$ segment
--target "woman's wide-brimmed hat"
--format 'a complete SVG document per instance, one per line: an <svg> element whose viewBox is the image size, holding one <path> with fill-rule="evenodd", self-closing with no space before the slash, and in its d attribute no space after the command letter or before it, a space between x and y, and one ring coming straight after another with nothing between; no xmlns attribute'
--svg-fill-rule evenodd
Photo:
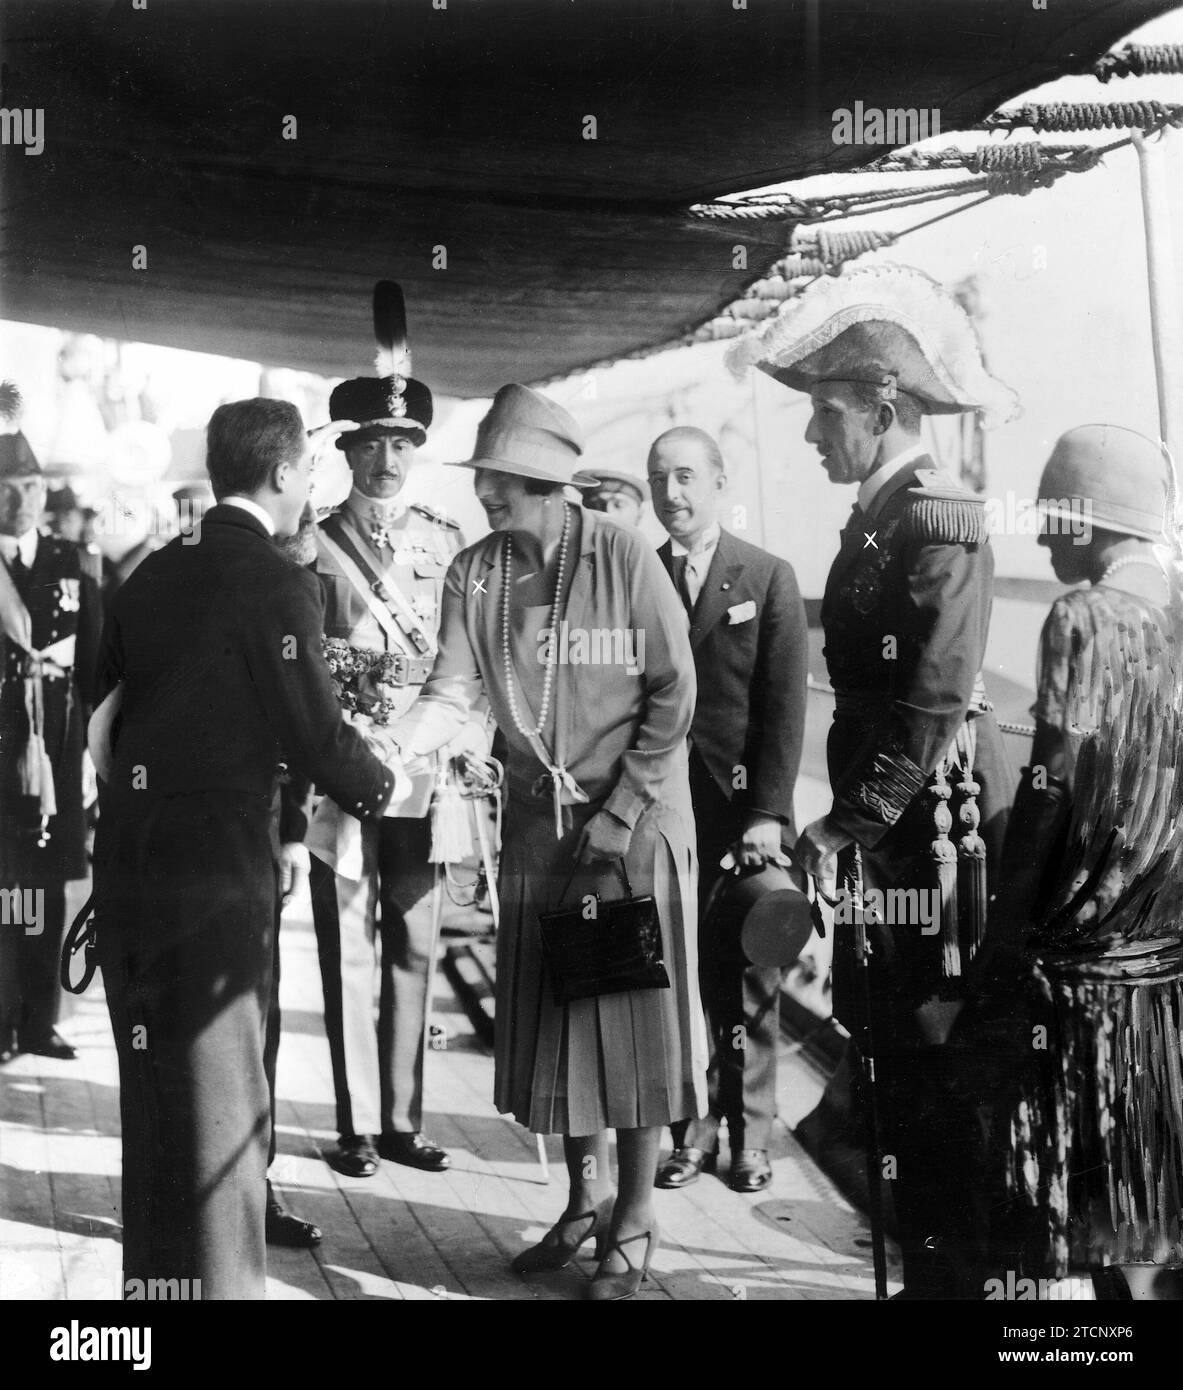
<svg viewBox="0 0 1183 1390"><path fill-rule="evenodd" d="M1104 424L1090 424L1071 429L1059 438L1043 471L1038 490L1038 505L1045 514L1078 521L1083 514L1097 528L1161 543L1167 540L1174 522L1175 484L1170 457L1158 442L1130 428Z"/></svg>
<svg viewBox="0 0 1183 1390"><path fill-rule="evenodd" d="M738 340L728 352L727 363L738 376L753 364L785 385L804 392L828 381L858 383L879 388L883 400L890 401L898 390L916 398L926 413L982 412L984 424L1000 424L1019 414L1018 396L985 369L972 321L956 301L932 278L912 267L881 264L818 280L762 329Z"/></svg>
<svg viewBox="0 0 1183 1390"><path fill-rule="evenodd" d="M576 421L565 409L530 388L517 384L508 384L499 389L488 412L479 425L472 459L457 462L456 466L493 470L527 478L567 485L574 483L578 461L583 451L583 439Z"/></svg>

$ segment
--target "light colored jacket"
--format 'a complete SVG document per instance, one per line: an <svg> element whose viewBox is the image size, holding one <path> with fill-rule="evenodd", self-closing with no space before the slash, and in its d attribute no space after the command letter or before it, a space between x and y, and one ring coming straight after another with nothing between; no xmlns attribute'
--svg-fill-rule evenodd
<svg viewBox="0 0 1183 1390"><path fill-rule="evenodd" d="M636 532L584 511L577 563L564 615L566 636L560 655L595 654L626 658L558 666L555 694L555 761L565 766L588 797L632 828L651 805L665 802L690 819L686 766L686 741L696 702L696 677L685 612L653 549ZM503 537L495 532L459 553L445 577L439 645L434 668L415 705L389 729L407 756L430 753L456 735L483 693L510 746L509 785L527 788L544 771L530 745L515 726L506 697L500 623Z"/></svg>

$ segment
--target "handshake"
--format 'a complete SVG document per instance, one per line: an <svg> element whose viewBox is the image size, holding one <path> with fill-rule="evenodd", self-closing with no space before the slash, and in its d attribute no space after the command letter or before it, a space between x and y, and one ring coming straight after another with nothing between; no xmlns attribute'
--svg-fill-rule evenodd
<svg viewBox="0 0 1183 1390"><path fill-rule="evenodd" d="M408 754L401 746L390 728L374 723L367 718L359 719L355 716L352 721L372 752L395 774L411 777L434 769L432 754ZM468 723L441 750L446 758L463 761L470 754L481 760L488 754L488 736L478 724Z"/></svg>

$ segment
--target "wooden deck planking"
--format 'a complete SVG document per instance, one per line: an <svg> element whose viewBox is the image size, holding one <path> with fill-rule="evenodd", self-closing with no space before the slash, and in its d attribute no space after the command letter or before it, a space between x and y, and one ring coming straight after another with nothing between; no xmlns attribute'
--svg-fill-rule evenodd
<svg viewBox="0 0 1183 1390"><path fill-rule="evenodd" d="M336 1145L335 1115L315 945L305 899L284 923L281 998L286 1020L279 1062L278 1156L270 1174L288 1208L325 1229L325 1242L312 1251L271 1249L267 1295L272 1299L553 1301L579 1298L595 1266L590 1244L564 1272L522 1280L508 1269L514 1254L540 1238L562 1209L566 1192L561 1140L548 1138L551 1182L543 1183L533 1136L493 1109L493 1062L461 1012L442 972L437 976L434 1015L447 1028L447 1048L428 1055L426 1132L452 1152L453 1168L437 1175L385 1162L373 1179L344 1179L323 1161ZM62 1030L82 1049L75 1064L23 1056L0 1072L0 1245L0 1298L114 1298L120 1289L117 1068L99 981L74 1007ZM686 1191L655 1194L662 1241L641 1299L713 1301L873 1297L866 1225L778 1124L772 1189L750 1197L726 1188L726 1149L719 1178L706 1175ZM822 1081L796 1049L782 1049L781 1111L792 1123L815 1102Z"/></svg>

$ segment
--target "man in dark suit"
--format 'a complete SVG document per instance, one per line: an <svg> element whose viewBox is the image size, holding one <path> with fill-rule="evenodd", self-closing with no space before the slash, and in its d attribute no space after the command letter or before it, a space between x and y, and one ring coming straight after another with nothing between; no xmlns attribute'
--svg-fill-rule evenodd
<svg viewBox="0 0 1183 1390"><path fill-rule="evenodd" d="M690 774L699 860L699 965L701 990L713 1046L707 1116L674 1129L675 1151L659 1170L658 1186L683 1188L714 1164L721 1120L727 1120L731 1159L730 1186L741 1192L761 1191L772 1180L768 1152L776 1109L775 1092L781 970L751 965L742 952L736 922L704 913L728 851L742 868L782 861L795 836L793 793L800 761L806 704L807 630L803 604L791 565L721 529L717 512L728 479L717 443L702 430L679 426L658 437L649 453L648 470L655 512L671 538L658 552L687 609L699 690L691 737Z"/></svg>
<svg viewBox="0 0 1183 1390"><path fill-rule="evenodd" d="M343 721L322 652L321 600L315 578L281 555L270 537L294 533L309 493L307 439L297 410L283 401L255 400L218 407L208 425L207 465L217 501L196 530L147 558L116 596L99 657L100 692L120 684L122 697L96 841L95 876L99 950L120 1065L125 1280L183 1279L205 1300L263 1297L265 1174L270 1126L264 1040L279 886L276 802L280 759L316 781L360 819L381 816L396 778Z"/></svg>
<svg viewBox="0 0 1183 1390"><path fill-rule="evenodd" d="M0 436L0 1064L25 1051L62 1060L73 1059L76 1050L55 1031L60 995L58 964L65 922L65 883L87 875L82 775L84 721L92 698L92 680L100 620L100 601L96 582L82 569L78 545L41 532L36 525L46 502L45 478L23 433Z"/></svg>

